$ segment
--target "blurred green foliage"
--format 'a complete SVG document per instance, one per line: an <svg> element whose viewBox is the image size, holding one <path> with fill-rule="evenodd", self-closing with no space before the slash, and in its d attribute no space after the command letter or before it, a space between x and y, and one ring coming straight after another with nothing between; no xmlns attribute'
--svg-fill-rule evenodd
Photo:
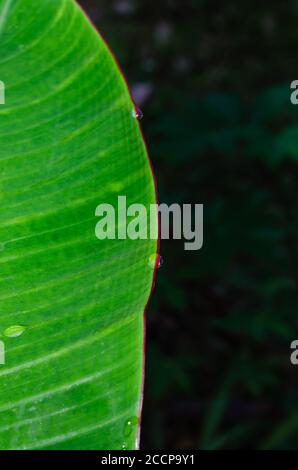
<svg viewBox="0 0 298 470"><path fill-rule="evenodd" d="M254 1L220 2L197 0L162 0L155 2L140 0L81 0L82 4L104 35L114 51L144 112L143 126L156 175L160 202L204 203L204 248L198 252L185 252L181 241L162 242L161 251L165 264L158 272L156 286L147 314L148 328L147 366L142 441L143 448L163 449L195 448L218 449L259 448L298 448L298 369L290 364L290 342L298 337L297 302L298 262L298 214L296 200L298 181L298 108L290 103L290 82L297 78L298 8L295 1L262 3Z"/></svg>

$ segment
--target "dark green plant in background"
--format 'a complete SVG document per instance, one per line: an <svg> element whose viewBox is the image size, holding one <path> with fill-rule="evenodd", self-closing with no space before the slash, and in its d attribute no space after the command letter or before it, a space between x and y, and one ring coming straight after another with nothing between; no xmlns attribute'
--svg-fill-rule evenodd
<svg viewBox="0 0 298 470"><path fill-rule="evenodd" d="M158 273L156 289L148 313L148 349L142 446L149 448L297 448L298 426L298 371L290 362L290 342L297 337L298 228L297 207L298 109L290 103L290 82L297 78L298 11L296 2L223 2L192 0L165 0L158 2L124 0L106 1L81 0L82 4L101 29L120 60L136 97L144 112L143 124L156 174L160 202L205 203L204 249L196 254L183 252L183 244L176 241L162 242L161 248L164 264Z"/></svg>

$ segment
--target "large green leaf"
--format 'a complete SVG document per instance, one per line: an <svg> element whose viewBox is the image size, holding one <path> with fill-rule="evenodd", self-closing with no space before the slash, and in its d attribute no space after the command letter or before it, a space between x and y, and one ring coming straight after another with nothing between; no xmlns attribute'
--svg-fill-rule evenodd
<svg viewBox="0 0 298 470"><path fill-rule="evenodd" d="M127 204L138 202L147 206L155 201L153 180L138 122L132 115L133 104L124 80L106 45L73 0L0 0L0 78L6 86L6 104L0 106L0 189L1 193L0 258L0 338L5 344L6 364L0 366L0 449L118 449L135 447L138 434L141 397L143 350L143 317L152 282L153 272L151 258L156 252L156 242L148 240L98 240L95 236L95 209L100 202L116 205L118 195L127 195Z"/></svg>

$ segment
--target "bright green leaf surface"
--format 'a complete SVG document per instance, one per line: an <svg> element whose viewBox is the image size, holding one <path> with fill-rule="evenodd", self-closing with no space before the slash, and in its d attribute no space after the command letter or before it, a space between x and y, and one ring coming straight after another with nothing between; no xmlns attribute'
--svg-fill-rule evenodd
<svg viewBox="0 0 298 470"><path fill-rule="evenodd" d="M117 195L126 195L128 204L136 202L148 205L155 202L153 179L138 123L132 116L133 105L125 83L107 47L73 0L0 0L0 78L6 85L6 104L0 106L0 192L1 196L0 253L0 338L5 344L6 364L0 366L0 449L111 449L134 448L136 444L141 396L143 349L143 316L152 283L153 271L149 258L156 250L156 242L148 240L98 240L95 236L95 208L101 203L117 204Z"/></svg>

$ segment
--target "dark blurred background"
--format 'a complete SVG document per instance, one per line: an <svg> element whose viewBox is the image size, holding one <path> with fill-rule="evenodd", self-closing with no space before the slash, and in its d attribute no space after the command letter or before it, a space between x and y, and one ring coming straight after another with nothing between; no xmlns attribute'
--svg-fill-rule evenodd
<svg viewBox="0 0 298 470"><path fill-rule="evenodd" d="M290 343L298 337L297 287L298 279L298 213L296 204L298 177L298 108L290 103L290 83L297 78L298 6L297 1L261 2L250 0L222 2L207 0L80 0L82 5L98 27L113 50L128 80L137 103L144 113L143 126L158 185L159 202L204 203L204 248L197 252L184 252L183 241L162 241L161 252L164 262L158 272L155 290L148 311L147 369L141 447L149 449L253 449L298 448L298 368L290 364Z"/></svg>

